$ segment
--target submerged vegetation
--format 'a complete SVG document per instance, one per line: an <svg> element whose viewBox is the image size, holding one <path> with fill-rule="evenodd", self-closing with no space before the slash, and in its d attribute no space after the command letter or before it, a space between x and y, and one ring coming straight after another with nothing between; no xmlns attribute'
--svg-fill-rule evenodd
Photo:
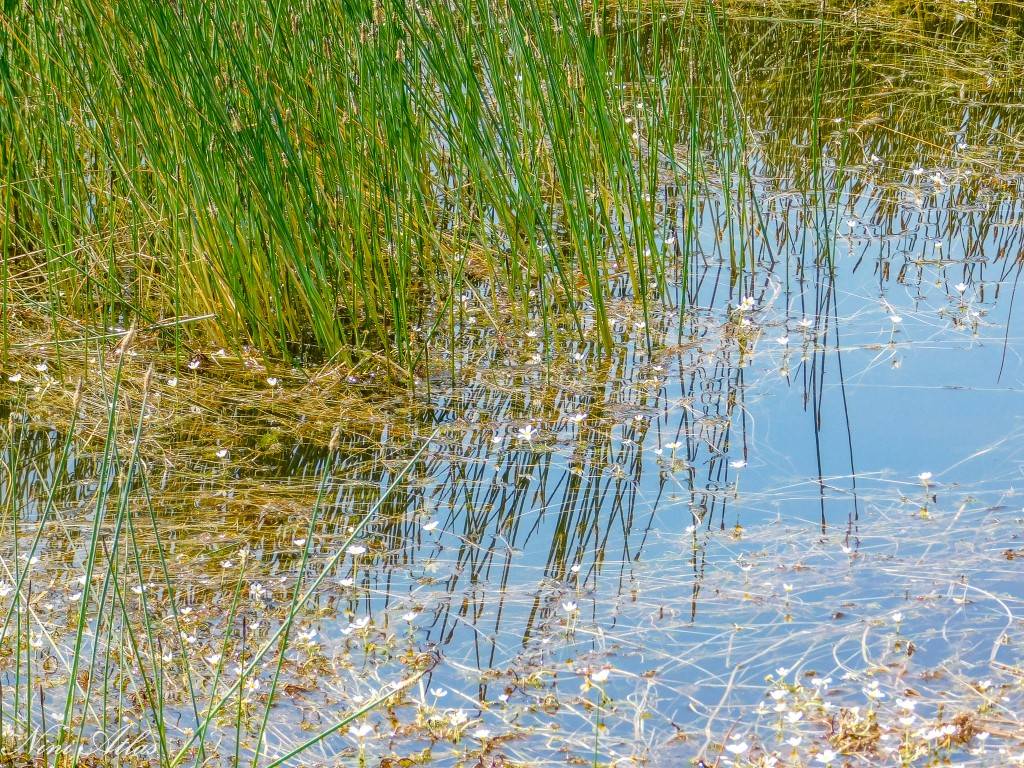
<svg viewBox="0 0 1024 768"><path fill-rule="evenodd" d="M1024 258L1024 5L1003 0L804 2L800 0L452 0L448 2L9 0L0 8L0 616L0 766L459 766L619 766L1024 765L1024 551L1020 505L1022 345L1014 302Z"/></svg>

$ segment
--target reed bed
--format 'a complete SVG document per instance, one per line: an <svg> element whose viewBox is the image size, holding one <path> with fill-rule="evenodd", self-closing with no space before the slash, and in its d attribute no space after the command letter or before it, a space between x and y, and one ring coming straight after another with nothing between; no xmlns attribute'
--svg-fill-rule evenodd
<svg viewBox="0 0 1024 768"><path fill-rule="evenodd" d="M980 4L953 25L895 23L900 14L827 6L821 10L671 1L579 4L570 0L466 0L418 4L395 2L150 2L8 2L2 15L3 143L0 158L4 306L2 355L31 332L51 340L106 337L133 324L154 331L182 368L197 348L222 347L292 361L382 364L391 376L409 381L452 345L461 297L478 293L489 298L485 322L501 330L510 319L537 313L548 336L554 315L571 320L576 336L606 351L613 342L607 303L617 281L646 314L653 303L684 304L673 285L685 280L698 242L697 211L710 198L723 204L719 251L737 281L751 272L766 241L761 210L765 179L785 180L831 209L855 191L849 169L874 155L891 160L928 153L935 119L954 121L959 101L994 102L1019 95L1020 40L994 3ZM1000 156L981 160L988 170L1016 164L1020 150L1011 123L982 121L979 148L997 137ZM816 221L818 250L825 251L837 217ZM871 130L887 114L899 123L894 134ZM940 61L953 80L926 77ZM895 55L907 59L902 71L886 70Z"/></svg>

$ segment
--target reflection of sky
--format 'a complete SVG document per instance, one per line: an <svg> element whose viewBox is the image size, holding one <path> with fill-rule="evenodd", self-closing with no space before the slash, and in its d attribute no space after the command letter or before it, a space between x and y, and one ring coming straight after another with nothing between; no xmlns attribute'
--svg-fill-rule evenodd
<svg viewBox="0 0 1024 768"><path fill-rule="evenodd" d="M1005 617L997 604L979 597L969 615L953 601L939 601L924 611L906 608L901 595L947 590L962 569L1012 603L1024 597L1016 566L977 554L1009 543L1014 528L998 512L986 518L985 505L1011 510L1024 461L1020 439L1024 430L1024 345L1013 324L1005 338L1013 279L988 266L984 286L965 277L962 264L909 266L903 283L888 281L882 293L870 258L851 271L848 254L838 265L836 309L829 309L827 343L805 347L800 311L785 313L786 293L764 290L774 301L753 314L765 329L743 374L742 412L734 411L730 462L746 456L746 467L730 467L712 450L699 451L698 485L707 484L706 465L717 461L725 475L716 475L718 495L726 501L724 517L707 520L713 533L698 555L703 575L692 570L684 529L692 522L687 489L658 475L664 459L653 452L679 435L680 411L690 358L670 367L642 447L631 510L634 527L608 526L606 537L582 557L582 594L573 589L574 577L550 566L548 544L558 531L547 509L533 504L522 512L540 535L516 552L500 620L484 606L476 629L486 628L486 645L497 661L523 657L521 626L557 626L565 599L578 599L590 632L547 656L564 659L612 649L611 660L629 676L657 667L666 676L660 691L661 722L702 722L722 694L733 665L749 658L733 694L738 712L758 701L764 691L754 684L778 665L800 659L805 668L833 670L837 657L856 661L858 622L881 620L892 611L906 611L905 628L921 640L920 665L955 662L982 674ZM962 503L972 511L944 534L911 517L927 499L919 474L931 471L932 515L945 523ZM733 579L751 585L752 574L762 575L767 604L761 608L725 599ZM799 593L797 618L782 622L779 608L784 580ZM477 632L468 645L447 648L459 666L479 664ZM826 491L827 546L813 543L820 515L819 460ZM742 551L776 552L746 577L741 574ZM758 546L730 542L726 533L738 522L756 534ZM743 640L732 639L727 628L739 623L755 627ZM978 329L956 327L952 318L969 316L978 311ZM854 568L840 548L846 541L863 553ZM770 539L775 520L788 527L784 545ZM668 606L673 630L659 631L655 619ZM540 628L529 634L534 652L544 656ZM440 671L438 679L465 685L464 675ZM849 619L837 623L830 618L842 601ZM794 561L808 566L813 575L785 571ZM858 522L848 529L856 487ZM565 453L557 450L550 464L567 466ZM964 253L955 243L945 251L954 261ZM703 283L700 295L728 295ZM546 606L547 625L536 617L538 602ZM588 566L607 558L597 578ZM820 419L816 437L813 413L817 397ZM969 284L962 295L954 286L963 279ZM851 479L851 446L856 479Z"/></svg>
<svg viewBox="0 0 1024 768"><path fill-rule="evenodd" d="M944 603L929 617L902 605L901 590L943 590L960 564L1002 596L1024 597L1023 580L1011 578L1015 562L988 564L977 552L997 552L1011 528L987 506L1021 509L1011 494L1024 466L1024 341L1008 316L1015 273L1003 262L963 267L964 253L1014 253L1014 231L997 227L970 249L947 237L947 264L907 262L935 248L910 230L899 238L841 240L834 301L820 270L806 264L804 290L782 260L745 289L758 300L750 318L762 331L740 367L736 341L722 330L728 311L740 298L730 291L728 270L714 267L694 278L686 331L696 327L698 343L646 357L634 347L603 367L588 357L545 382L543 365L524 363L542 344L536 337L516 338L502 352L484 329L465 357L480 361L477 383L461 389L436 385L433 418L452 426L371 529L390 551L354 573L354 587L330 581L354 615L398 625L404 612L416 609L417 642L438 644L446 660L431 682L474 695L480 670L520 663L525 656L550 662L610 651L610 663L632 674L659 668L657 727L705 718L738 659L749 662L735 691L737 706L752 704L763 694L752 682L793 657L822 666L858 622L903 609L923 641L920 659L931 663L959 653L963 662L978 665L982 650L960 644L968 628L983 639L999 628L998 613L984 600L969 616ZM358 469L341 472L336 505L346 512L367 507L401 464L401 447L368 442L354 450ZM298 447L282 466L265 468L259 481L286 486L320 476L324 452ZM921 472L932 472L933 514L941 520L965 501L971 511L948 537L909 519L925 498ZM327 650L345 642L340 621L332 617L315 627ZM779 618L782 584L790 583L801 605L790 622ZM315 561L329 558L338 520L327 519ZM565 602L578 604L580 630L570 639L564 634ZM635 333L636 317L619 306L616 327ZM979 312L977 334L952 321ZM671 442L693 468L670 467ZM671 344L677 334L669 318L654 319ZM539 430L532 445L516 436L528 422ZM878 260L891 259L890 276L879 288ZM850 620L835 625L830 617L840 599ZM957 630L941 642L934 641L937 621ZM729 634L737 622L755 627L738 641ZM296 552L267 555L284 569ZM865 555L854 563L840 548L845 543ZM74 479L89 476L96 469L84 461ZM761 597L748 603L735 597L742 590ZM425 418L418 432L429 435L435 421ZM976 541L971 526L992 523ZM730 538L738 522L750 538ZM786 570L797 561L811 567L807 572ZM231 478L205 478L211 489ZM78 499L88 486L70 485ZM586 411L580 424L568 417Z"/></svg>
<svg viewBox="0 0 1024 768"><path fill-rule="evenodd" d="M885 307L872 295L871 265L862 264L858 274L838 273L841 353L829 348L817 364L825 367L819 438L823 475L834 485L849 488L850 444L861 491L881 482L914 483L919 472L933 472L933 483L956 483L971 490L1005 486L1020 476L1021 458L1017 437L1024 427L1024 365L1021 361L1021 337L1012 331L1004 340L1009 302L979 301L977 286L969 285L964 293L964 310L983 312L977 334L952 326L951 315L961 314L956 287L934 284L943 272L934 265L926 266L920 285L889 288ZM752 425L753 456L742 480L747 491L764 492L818 476L812 408L803 401L803 383L795 361L788 363L794 372L794 386L786 387L777 373L783 358L782 347L774 341L782 332L767 331L759 347L771 350L757 358L750 380L758 381L747 401ZM840 353L844 374L842 383L837 371ZM790 350L800 337L790 330ZM1003 294L1006 299L1013 283L1003 283ZM988 284L987 295L992 297L994 285ZM799 347L788 354L799 357ZM890 314L902 320L893 324Z"/></svg>

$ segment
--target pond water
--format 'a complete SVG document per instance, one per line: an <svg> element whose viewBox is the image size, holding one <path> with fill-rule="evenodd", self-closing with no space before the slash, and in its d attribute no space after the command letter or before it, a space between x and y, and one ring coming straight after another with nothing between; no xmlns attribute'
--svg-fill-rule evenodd
<svg viewBox="0 0 1024 768"><path fill-rule="evenodd" d="M574 339L566 324L492 327L486 290L462 297L455 343L437 353L453 374L419 382L414 395L382 395L368 380L353 378L349 388L385 404L365 424L341 411L344 438L335 452L244 402L221 402L223 419L257 424L218 454L185 454L193 435L181 433L130 482L105 474L95 442L62 455L63 435L15 420L3 462L14 469L1 499L22 529L7 523L4 598L28 566L28 603L7 615L30 642L5 637L2 704L8 724L27 720L44 733L64 712L69 656L97 506L107 511L96 531L124 572L97 565L91 599L108 608L78 642L119 680L76 696L86 751L117 752L101 721L130 713L130 751L164 757L149 735L146 696L161 688L167 749L213 765L252 760L276 664L252 655L275 638L298 582L318 587L297 612L260 753L264 765L331 727L399 681L407 682L391 703L325 737L290 764L566 764L843 764L843 760L917 764L948 756L958 764L1003 765L1022 760L1024 561L1024 340L1018 289L1023 231L1019 180L992 171L992 150L975 162L964 158L971 120L954 137L935 129L920 157L865 140L840 200L821 205L767 169L785 116L770 113L753 175L762 222L740 278L730 267L722 199L702 200L689 275L668 284L669 304L644 316L624 288L609 307L618 347L606 357ZM247 695L213 718L203 755L191 753L198 709L236 683ZM1015 114L982 109L974 118L988 133L1012 129ZM665 193L666 250L685 226ZM202 398L184 394L179 404L204 419ZM114 524L123 499L137 530ZM127 548L128 533L142 543L139 563ZM158 549L149 514L166 531ZM48 525L31 555L34 526ZM158 376L157 389L170 400L168 378ZM310 386L295 373L282 388Z"/></svg>

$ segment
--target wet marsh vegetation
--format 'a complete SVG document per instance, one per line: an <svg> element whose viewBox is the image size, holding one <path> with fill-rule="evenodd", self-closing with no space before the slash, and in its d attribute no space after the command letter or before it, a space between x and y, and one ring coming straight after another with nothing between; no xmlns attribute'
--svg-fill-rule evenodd
<svg viewBox="0 0 1024 768"><path fill-rule="evenodd" d="M1024 765L1024 507L1021 503L1024 371L1018 290L1023 244L1024 7L1013 3L622 2L254 3L32 2L8 2L0 13L0 172L3 319L0 352L0 766L529 766Z"/></svg>

